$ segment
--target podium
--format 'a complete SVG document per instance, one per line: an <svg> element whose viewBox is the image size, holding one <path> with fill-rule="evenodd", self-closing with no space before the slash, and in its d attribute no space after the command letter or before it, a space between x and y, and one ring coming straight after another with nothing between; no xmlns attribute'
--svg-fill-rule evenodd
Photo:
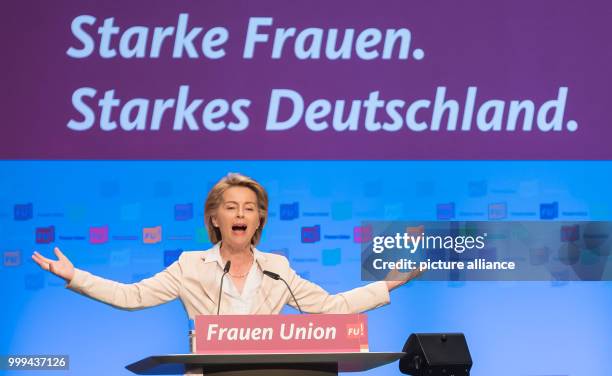
<svg viewBox="0 0 612 376"><path fill-rule="evenodd" d="M225 376L279 376L283 375L292 376L327 376L336 375L340 372L356 372L369 370L401 359L406 354L403 352L345 352L341 353L286 353L248 354L182 354L150 356L125 367L136 374L147 375L184 375L182 374Z"/></svg>

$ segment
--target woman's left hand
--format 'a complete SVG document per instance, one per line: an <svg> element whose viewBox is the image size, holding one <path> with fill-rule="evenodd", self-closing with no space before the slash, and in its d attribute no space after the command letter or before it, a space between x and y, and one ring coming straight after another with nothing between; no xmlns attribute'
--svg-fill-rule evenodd
<svg viewBox="0 0 612 376"><path fill-rule="evenodd" d="M394 269L387 275L385 279L387 286L390 291L398 287L403 285L412 280L420 276L425 270L416 269L409 272L401 272L396 269Z"/></svg>

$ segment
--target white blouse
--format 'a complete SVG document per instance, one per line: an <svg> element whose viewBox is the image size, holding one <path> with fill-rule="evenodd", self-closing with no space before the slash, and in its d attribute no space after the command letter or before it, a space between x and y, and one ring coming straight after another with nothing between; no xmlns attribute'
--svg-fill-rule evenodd
<svg viewBox="0 0 612 376"><path fill-rule="evenodd" d="M252 310L253 303L256 293L260 286L263 278L263 271L259 263L262 256L258 250L253 250L254 254L254 261L246 277L245 283L243 287L242 293L239 293L232 279L228 273L225 277L223 288L223 296L221 308L221 313L228 314L249 314ZM223 270L224 265L220 254L219 243L212 248L212 250L205 262L216 262L218 267ZM230 307L224 307L223 303L230 301Z"/></svg>

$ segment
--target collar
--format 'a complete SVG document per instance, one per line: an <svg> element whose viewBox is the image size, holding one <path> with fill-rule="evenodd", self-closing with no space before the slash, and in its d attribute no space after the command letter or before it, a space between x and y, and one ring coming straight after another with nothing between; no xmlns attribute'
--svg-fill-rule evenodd
<svg viewBox="0 0 612 376"><path fill-rule="evenodd" d="M205 264L206 263L211 263L216 262L222 269L224 266L220 253L221 242L218 242L208 251L206 255L202 257ZM266 258L264 253L258 250L253 246L251 244L251 250L253 253L255 261L260 267L263 270L265 270L265 266Z"/></svg>

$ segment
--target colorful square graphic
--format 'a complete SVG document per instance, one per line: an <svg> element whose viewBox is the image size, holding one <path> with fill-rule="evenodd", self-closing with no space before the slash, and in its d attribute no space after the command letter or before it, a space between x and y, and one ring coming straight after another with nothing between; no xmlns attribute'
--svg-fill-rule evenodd
<svg viewBox="0 0 612 376"><path fill-rule="evenodd" d="M208 233L206 227L198 227L200 228L196 228L196 237L195 239L197 243L211 243L210 238L209 240Z"/></svg>
<svg viewBox="0 0 612 376"><path fill-rule="evenodd" d="M341 249L339 248L334 248L330 249L323 249L322 252L322 265L327 266L332 266L339 265L341 262Z"/></svg>
<svg viewBox="0 0 612 376"><path fill-rule="evenodd" d="M507 204L504 202L500 202L498 203L492 203L488 205L488 216L489 220L499 220L507 218Z"/></svg>
<svg viewBox="0 0 612 376"><path fill-rule="evenodd" d="M482 197L486 195L487 193L487 181L483 180L478 180L480 181L470 181L468 184L468 195L471 197Z"/></svg>
<svg viewBox="0 0 612 376"><path fill-rule="evenodd" d="M174 216L176 221L185 221L193 219L193 203L187 203L183 204L175 204L174 211Z"/></svg>
<svg viewBox="0 0 612 376"><path fill-rule="evenodd" d="M351 219L353 215L353 207L352 202L348 201L343 201L341 202L336 202L332 203L331 212L332 210L332 220L336 220L338 221Z"/></svg>
<svg viewBox="0 0 612 376"><path fill-rule="evenodd" d="M297 219L299 216L299 203L297 202L292 202L294 203L282 204L280 206L280 220L290 220Z"/></svg>
<svg viewBox="0 0 612 376"><path fill-rule="evenodd" d="M22 262L21 251L17 250L13 251L7 251L3 252L3 266L8 267L16 267L20 266Z"/></svg>
<svg viewBox="0 0 612 376"><path fill-rule="evenodd" d="M55 227L53 226L50 226L46 227L40 227L36 228L35 233L36 244L47 244L51 243L55 241Z"/></svg>
<svg viewBox="0 0 612 376"><path fill-rule="evenodd" d="M353 239L354 243L367 243L371 241L372 241L373 235L373 230L371 225L366 225L368 226L355 226L353 229Z"/></svg>
<svg viewBox="0 0 612 376"><path fill-rule="evenodd" d="M302 243L314 243L320 241L320 225L317 225L313 226L305 226L301 228L301 239Z"/></svg>
<svg viewBox="0 0 612 376"><path fill-rule="evenodd" d="M26 221L32 219L33 215L33 205L32 203L29 203L25 204L18 204L14 205L14 220L19 221Z"/></svg>
<svg viewBox="0 0 612 376"><path fill-rule="evenodd" d="M89 242L92 244L103 244L108 242L109 238L109 229L108 225L103 225L105 226L100 226L96 227L92 226L89 230Z"/></svg>
<svg viewBox="0 0 612 376"><path fill-rule="evenodd" d="M561 226L560 233L562 243L563 242L574 242L579 240L580 238L580 232L579 225L575 224L577 225L565 225Z"/></svg>
<svg viewBox="0 0 612 376"><path fill-rule="evenodd" d="M177 249L175 250L165 250L164 253L164 266L167 267L179 259L180 256L183 251L182 249Z"/></svg>
<svg viewBox="0 0 612 376"><path fill-rule="evenodd" d="M436 213L437 219L442 220L449 220L454 218L455 216L455 204L454 202L451 202L447 203L441 203L437 204L436 209Z"/></svg>
<svg viewBox="0 0 612 376"><path fill-rule="evenodd" d="M540 219L547 219L549 220L554 219L558 217L558 202L553 202L551 203L544 203L540 204Z"/></svg>
<svg viewBox="0 0 612 376"><path fill-rule="evenodd" d="M143 228L143 243L146 244L154 244L158 243L162 241L162 226L157 226L155 227L147 227Z"/></svg>

